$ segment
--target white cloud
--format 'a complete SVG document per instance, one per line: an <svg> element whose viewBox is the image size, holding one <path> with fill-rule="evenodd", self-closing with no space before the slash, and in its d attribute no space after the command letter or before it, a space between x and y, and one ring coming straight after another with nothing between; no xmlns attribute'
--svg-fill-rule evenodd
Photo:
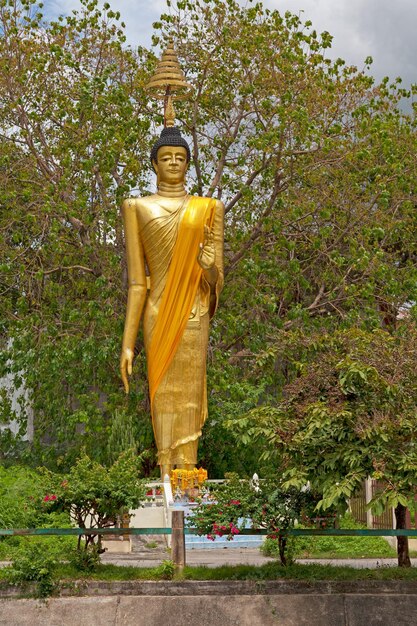
<svg viewBox="0 0 417 626"><path fill-rule="evenodd" d="M130 0L107 0L114 11L119 11L121 15L120 20L126 23L126 33L129 44L133 46L142 45L150 48L153 31L152 23L159 19L161 13L168 11L165 0ZM55 18L61 15L69 15L73 9L78 9L81 7L79 0L45 0L44 5L44 13L47 18ZM101 0L99 4L101 7L105 2Z"/></svg>
<svg viewBox="0 0 417 626"><path fill-rule="evenodd" d="M334 36L331 53L331 58L342 57L348 63L362 68L366 57L371 55L374 59L373 72L378 79L387 74L392 77L402 76L406 84L417 81L417 72L414 65L417 54L417 0L345 0L263 0L266 7L277 9L282 13L288 10L301 16L302 21L310 19L315 29L320 32L327 30ZM109 0L111 7L121 12L121 19L125 22L128 41L131 45L139 45L150 46L153 31L152 23L158 19L161 13L167 11L165 0ZM45 0L45 12L47 16L56 16L61 13L70 13L72 9L79 6L79 0Z"/></svg>
<svg viewBox="0 0 417 626"><path fill-rule="evenodd" d="M378 79L388 74L391 78L402 76L406 84L417 81L417 73L414 60L417 56L417 2L412 0L333 0L265 0L264 4L281 12L288 10L297 14L302 10L303 21L310 19L319 32L326 30L334 36L331 54L333 58L339 56L362 69L364 59L368 56L372 56L374 60L372 71Z"/></svg>

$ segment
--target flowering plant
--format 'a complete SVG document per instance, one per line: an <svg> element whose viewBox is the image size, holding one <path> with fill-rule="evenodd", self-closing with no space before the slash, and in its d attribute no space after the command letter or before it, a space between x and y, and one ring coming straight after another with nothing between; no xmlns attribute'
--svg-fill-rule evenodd
<svg viewBox="0 0 417 626"><path fill-rule="evenodd" d="M246 526L266 530L269 538L278 540L280 557L282 565L287 564L288 558L287 550L288 542L286 531L305 516L309 516L315 505L317 499L309 490L301 491L294 488L284 490L279 484L277 480L270 479L264 480L259 484L247 479L242 480L235 474L229 474L225 483L213 487L208 502L201 498L187 524L194 527L199 535L206 535L208 539L213 540L218 536L226 536L230 541Z"/></svg>
<svg viewBox="0 0 417 626"><path fill-rule="evenodd" d="M208 539L214 541L216 537L227 536L227 540L232 540L239 532L239 521L241 517L241 509L240 502L236 500L233 505L231 501L222 503L216 502L212 502L205 504L200 503L194 513L190 518L190 524L198 529L198 535L206 535Z"/></svg>
<svg viewBox="0 0 417 626"><path fill-rule="evenodd" d="M188 524L196 528L199 535L206 535L208 539L213 540L217 537L227 536L227 540L231 540L240 532L240 528L244 525L246 516L250 502L250 493L248 489L247 481L241 481L236 474L226 474L226 482L215 486L211 492L209 499L199 497L197 506L194 510L193 514L189 519Z"/></svg>
<svg viewBox="0 0 417 626"><path fill-rule="evenodd" d="M80 528L93 529L115 526L119 518L126 510L137 508L143 500L145 495L145 483L138 478L139 468L139 460L134 450L130 450L121 454L117 460L111 467L107 468L92 460L84 452L79 458L65 477L55 474L44 468L42 470L46 487L46 493L42 498L42 509L49 511L58 511L68 513L72 522ZM98 532L84 535L84 546L86 550L96 544L101 552L101 536ZM82 539L81 534L77 545L80 550Z"/></svg>

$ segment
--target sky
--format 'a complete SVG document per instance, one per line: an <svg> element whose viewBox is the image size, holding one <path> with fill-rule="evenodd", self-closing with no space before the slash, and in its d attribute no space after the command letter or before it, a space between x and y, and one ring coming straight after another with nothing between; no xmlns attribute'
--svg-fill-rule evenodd
<svg viewBox="0 0 417 626"><path fill-rule="evenodd" d="M341 57L349 64L356 65L359 69L363 69L365 57L371 56L374 62L370 71L378 81L386 75L391 78L402 77L404 86L408 87L412 83L417 83L417 0L264 0L263 4L269 8L278 10L282 13L288 10L300 16L302 21L311 20L313 28L320 32L327 31L334 37L332 47L328 53L331 58ZM158 19L161 13L167 11L165 0L108 0L113 10L120 11L122 20L126 23L128 44L151 47L152 23ZM44 13L46 17L55 17L60 14L66 14L80 5L78 0L44 0Z"/></svg>

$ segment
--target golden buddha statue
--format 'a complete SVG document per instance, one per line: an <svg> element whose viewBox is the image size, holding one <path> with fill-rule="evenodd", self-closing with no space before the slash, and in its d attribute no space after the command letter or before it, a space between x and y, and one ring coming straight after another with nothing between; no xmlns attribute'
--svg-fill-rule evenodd
<svg viewBox="0 0 417 626"><path fill-rule="evenodd" d="M192 469L196 466L198 440L207 415L206 360L209 330L209 320L214 314L223 284L223 232L224 206L219 200L188 195L185 186L185 175L190 159L190 148L175 126L164 128L151 153L151 161L157 176L157 193L144 197L135 197L125 200L122 207L126 241L129 291L120 367L125 390L129 391L128 377L131 375L135 344L142 313L153 427L162 478L175 467L181 469Z"/></svg>

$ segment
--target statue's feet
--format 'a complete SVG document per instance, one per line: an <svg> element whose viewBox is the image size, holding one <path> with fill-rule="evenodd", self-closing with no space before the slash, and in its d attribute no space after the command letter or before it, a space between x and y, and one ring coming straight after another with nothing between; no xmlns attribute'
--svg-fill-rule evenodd
<svg viewBox="0 0 417 626"><path fill-rule="evenodd" d="M165 476L168 475L168 477L171 477L172 466L169 464L164 464L160 466L161 470L161 479L164 480Z"/></svg>

